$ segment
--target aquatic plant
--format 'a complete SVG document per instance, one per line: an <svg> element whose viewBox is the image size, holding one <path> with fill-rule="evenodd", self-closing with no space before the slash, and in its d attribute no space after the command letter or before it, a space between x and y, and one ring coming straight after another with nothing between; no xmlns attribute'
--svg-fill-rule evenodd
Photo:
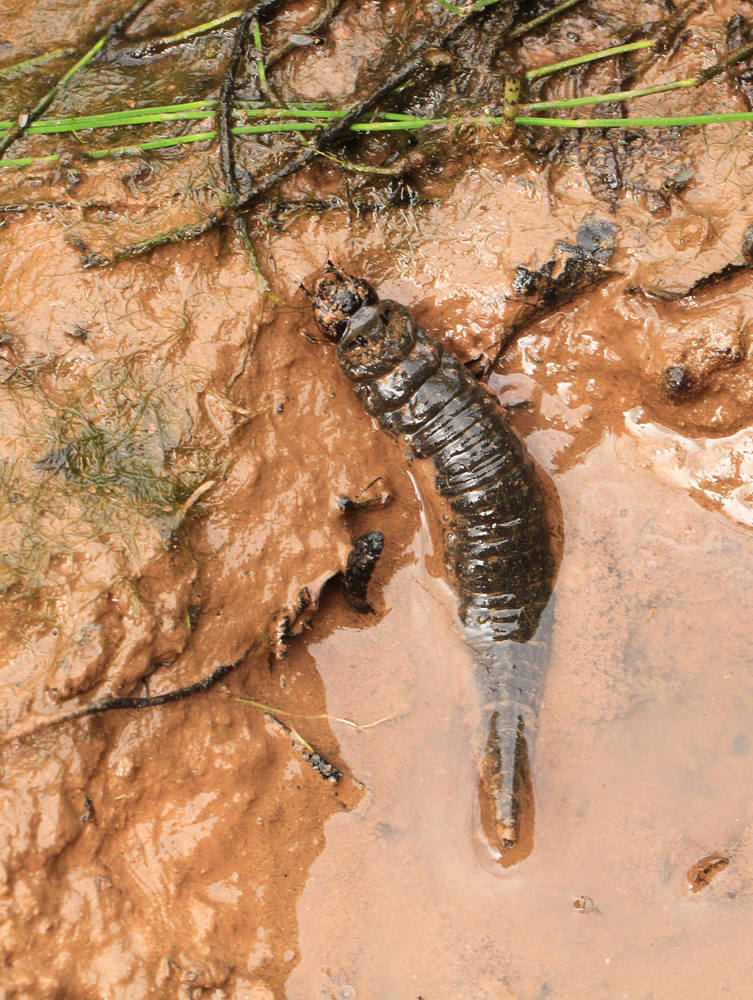
<svg viewBox="0 0 753 1000"><path fill-rule="evenodd" d="M179 526L186 512L184 505L198 487L222 470L209 441L189 437L189 397L204 383L200 372L182 370L179 375L166 360L151 362L138 354L100 363L74 375L54 359L9 370L0 406L0 423L6 436L14 442L16 458L0 460L0 590L19 585L27 589L38 586L53 559L108 536L110 546L121 551L129 565L137 565L143 547L161 538L165 542Z"/></svg>

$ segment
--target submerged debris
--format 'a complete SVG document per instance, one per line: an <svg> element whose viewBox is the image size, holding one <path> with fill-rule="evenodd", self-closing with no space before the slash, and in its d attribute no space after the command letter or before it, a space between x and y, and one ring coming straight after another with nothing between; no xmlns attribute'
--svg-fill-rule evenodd
<svg viewBox="0 0 753 1000"><path fill-rule="evenodd" d="M586 895L584 895L574 899L573 904L573 910L580 913L585 914L590 913L599 914L600 912L592 898Z"/></svg>
<svg viewBox="0 0 753 1000"><path fill-rule="evenodd" d="M374 613L374 609L367 601L367 588L384 545L384 536L379 530L362 534L354 540L353 547L349 555L345 572L340 577L341 586L345 599L352 608L361 614Z"/></svg>
<svg viewBox="0 0 753 1000"><path fill-rule="evenodd" d="M715 852L701 859L690 868L687 874L687 879L691 886L691 892L696 893L710 884L713 878L728 867L730 862L730 858Z"/></svg>
<svg viewBox="0 0 753 1000"><path fill-rule="evenodd" d="M392 500L391 492L382 485L384 492L375 488L377 483L382 482L382 477L377 477L357 494L355 498L341 497L337 503L338 510L344 514L349 514L357 510L368 510L378 507L383 507Z"/></svg>
<svg viewBox="0 0 753 1000"><path fill-rule="evenodd" d="M328 782L336 784L340 781L342 774L313 749L295 730L287 726L271 713L265 713L268 730L278 736L289 739L291 744L312 767Z"/></svg>

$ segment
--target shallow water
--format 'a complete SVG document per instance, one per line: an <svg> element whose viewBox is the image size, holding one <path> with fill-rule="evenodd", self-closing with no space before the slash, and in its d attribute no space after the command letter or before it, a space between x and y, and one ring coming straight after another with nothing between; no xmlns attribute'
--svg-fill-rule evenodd
<svg viewBox="0 0 753 1000"><path fill-rule="evenodd" d="M535 764L536 814L535 847L530 857L514 869L499 868L479 841L475 805L477 774L470 755L473 699L470 660L422 564L421 537L414 544L416 562L397 573L384 592L389 614L365 634L343 628L308 644L326 686L329 715L367 723L388 719L362 732L333 721L344 758L368 790L356 811L331 817L325 825L326 850L314 863L298 908L302 960L287 982L290 1000L333 997L520 998L745 996L751 979L745 927L752 914L750 843L753 717L753 687L747 641L753 622L750 592L753 539L731 523L620 462L616 439L608 435L583 464L557 477L567 528L565 553L554 598L555 626ZM730 859L729 867L696 894L686 879L692 865L717 850Z"/></svg>

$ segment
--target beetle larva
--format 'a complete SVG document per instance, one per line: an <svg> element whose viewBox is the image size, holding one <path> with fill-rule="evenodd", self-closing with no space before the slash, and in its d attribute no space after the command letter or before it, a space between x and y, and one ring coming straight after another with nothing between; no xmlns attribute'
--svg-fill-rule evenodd
<svg viewBox="0 0 753 1000"><path fill-rule="evenodd" d="M518 842L522 772L527 766L531 731L538 705L541 671L526 645L533 637L552 592L554 566L542 487L522 444L506 423L497 401L440 342L424 333L406 307L388 299L380 301L372 286L330 265L314 286L314 316L325 335L337 343L337 358L360 403L391 435L404 441L413 457L433 463L436 491L449 514L445 540L446 561L454 582L465 639L477 653L478 679L483 691L486 750L482 771L500 847L508 850Z"/></svg>

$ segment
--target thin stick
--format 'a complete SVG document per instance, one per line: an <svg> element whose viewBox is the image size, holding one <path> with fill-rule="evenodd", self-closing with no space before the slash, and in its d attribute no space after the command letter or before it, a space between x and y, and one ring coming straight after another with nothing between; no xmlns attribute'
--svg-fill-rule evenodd
<svg viewBox="0 0 753 1000"><path fill-rule="evenodd" d="M258 22L255 12L251 11L243 15L235 34L234 43L223 86L219 96L217 111L220 139L221 168L229 201L234 204L239 198L239 190L235 169L231 122L235 98L235 81L250 29L258 30ZM232 210L229 214L234 231L245 250L251 267L259 279L263 280L261 269L247 227L245 217Z"/></svg>
<svg viewBox="0 0 753 1000"><path fill-rule="evenodd" d="M308 744L293 727L288 727L272 714L268 712L264 714L268 722L272 724L273 730L279 735L287 737L295 748L323 778L333 784L337 784L343 775L331 764L327 761Z"/></svg>
<svg viewBox="0 0 753 1000"><path fill-rule="evenodd" d="M92 702L86 706L51 717L42 717L38 716L21 726L11 727L0 736L0 743L11 741L23 736L27 736L45 728L106 711L138 709L155 707L177 701L207 690L233 670L242 664L250 650L235 662L218 667L210 675L191 685L156 696L140 698L133 697L109 698Z"/></svg>
<svg viewBox="0 0 753 1000"><path fill-rule="evenodd" d="M566 10L576 5L581 0L564 0L564 2L534 19L519 26L507 35L508 40L515 40L519 38L555 17Z"/></svg>
<svg viewBox="0 0 753 1000"><path fill-rule="evenodd" d="M125 15L112 25L105 35L101 38L67 71L47 94L42 98L32 110L19 119L24 124L15 124L0 142L0 157L2 157L9 146L23 136L31 123L37 119L63 89L76 72L88 65L91 61L104 47L109 40L117 35L134 20L151 0L137 0Z"/></svg>
<svg viewBox="0 0 753 1000"><path fill-rule="evenodd" d="M206 34L231 21L243 16L244 10L236 10L215 19L177 33L176 34L155 39L146 43L140 48L132 50L131 55L138 58L153 54L173 45L178 44L202 34Z"/></svg>
<svg viewBox="0 0 753 1000"><path fill-rule="evenodd" d="M236 31L223 85L219 97L216 111L220 142L220 162L229 202L236 201L239 193L235 174L231 132L231 116L233 111L235 79L240 63L249 29L256 16L253 10L244 14Z"/></svg>

